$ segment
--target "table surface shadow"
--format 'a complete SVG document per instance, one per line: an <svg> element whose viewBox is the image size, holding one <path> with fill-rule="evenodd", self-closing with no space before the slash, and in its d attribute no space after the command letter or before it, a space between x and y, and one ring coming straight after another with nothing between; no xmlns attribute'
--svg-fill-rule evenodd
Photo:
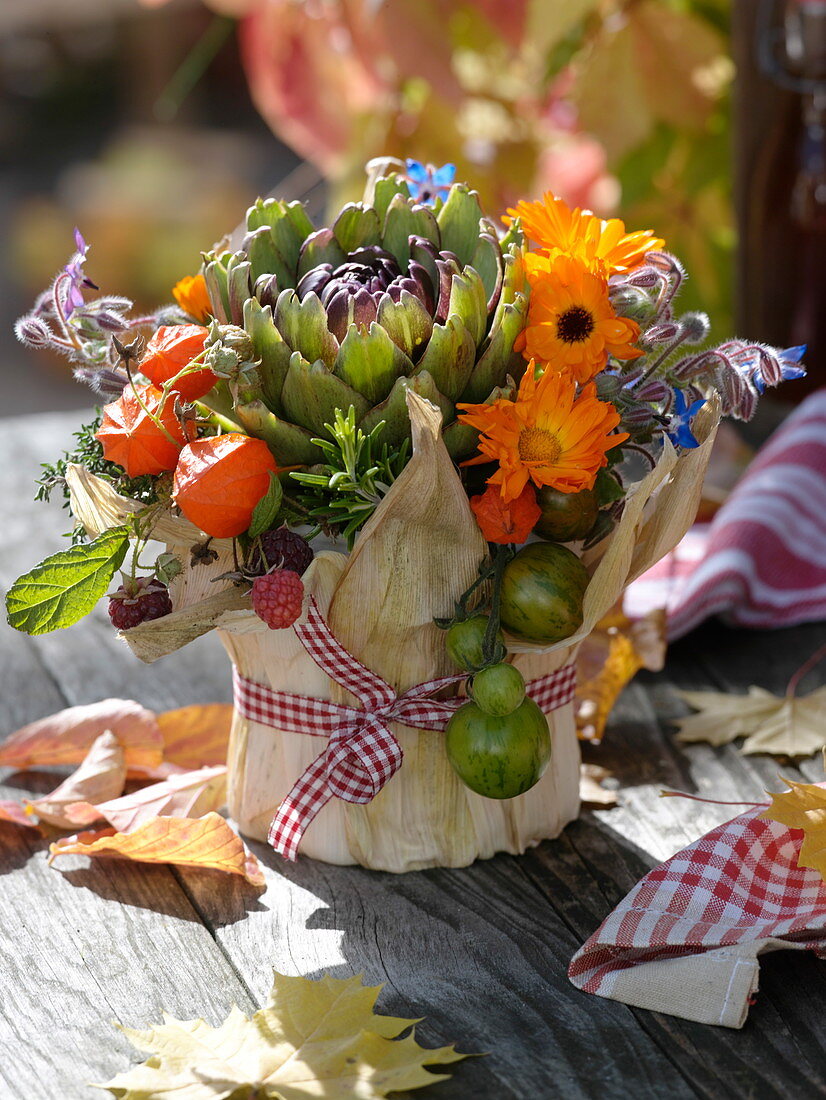
<svg viewBox="0 0 826 1100"><path fill-rule="evenodd" d="M384 983L378 1007L389 1014L423 1018L416 1035L426 1047L454 1042L462 1052L484 1054L451 1067L451 1080L432 1086L432 1096L450 1100L721 1098L732 1100L826 1096L826 966L809 953L781 952L764 960L758 999L740 1032L700 1025L582 994L566 980L567 965L574 952L646 871L733 814L724 807L658 796L663 786L727 800L760 800L778 777L822 779L820 758L794 762L674 741L673 719L687 713L679 688L744 691L752 682L781 693L793 671L826 639L822 623L768 633L733 631L711 622L672 647L664 672L642 674L622 695L601 747L586 747L586 758L612 770L618 784L618 807L586 811L559 836L517 857L501 855L463 869L436 869L400 875L326 865L304 858L288 865L264 845L251 843L266 875L267 889L259 893L234 877L190 869L68 857L47 866L48 840L33 831L0 822L0 1100L79 1100L104 1095L89 1083L104 1081L142 1059L112 1023L143 1028L168 1013L218 1023L234 1003L248 1013L264 1002L275 970L312 977L361 973L370 984ZM209 636L148 669L117 641L102 612L67 630L33 639L0 627L0 736L62 707L113 696L133 698L154 709L231 699L230 668L219 643ZM0 493L6 505L0 532L0 583L5 588L38 558L65 545L66 512L30 500L38 466L67 446L78 417L58 414L5 420L0 439ZM31 797L53 788L57 774L0 770L0 800Z"/></svg>

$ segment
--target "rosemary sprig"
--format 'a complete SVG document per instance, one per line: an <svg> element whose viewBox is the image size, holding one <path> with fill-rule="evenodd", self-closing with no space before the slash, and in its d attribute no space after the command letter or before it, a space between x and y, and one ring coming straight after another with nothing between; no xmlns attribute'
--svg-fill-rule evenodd
<svg viewBox="0 0 826 1100"><path fill-rule="evenodd" d="M307 471L295 471L289 475L303 487L296 499L321 529L343 534L351 550L357 532L370 517L406 464L409 452L409 442L405 441L400 448L394 449L379 441L385 422L379 422L368 434L356 426L355 409L351 406L346 415L337 409L334 424L325 424L333 439L316 438L312 441L324 451L327 461Z"/></svg>

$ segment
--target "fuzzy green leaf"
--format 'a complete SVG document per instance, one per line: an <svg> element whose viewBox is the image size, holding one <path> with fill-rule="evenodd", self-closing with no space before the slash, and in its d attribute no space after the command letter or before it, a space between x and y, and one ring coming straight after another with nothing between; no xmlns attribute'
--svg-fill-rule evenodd
<svg viewBox="0 0 826 1100"><path fill-rule="evenodd" d="M9 624L16 629L31 635L39 635L74 624L91 611L97 601L105 592L114 574L124 559L129 543L129 528L119 527L106 531L90 543L80 544L51 556L16 580L5 597Z"/></svg>
<svg viewBox="0 0 826 1100"><path fill-rule="evenodd" d="M270 473L270 485L267 491L260 499L254 508L248 533L251 538L255 538L271 527L280 510L283 494L282 487L277 475Z"/></svg>

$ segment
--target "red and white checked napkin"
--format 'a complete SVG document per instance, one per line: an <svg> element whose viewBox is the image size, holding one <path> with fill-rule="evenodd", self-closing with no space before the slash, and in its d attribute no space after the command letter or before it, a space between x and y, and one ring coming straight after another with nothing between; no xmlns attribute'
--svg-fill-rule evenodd
<svg viewBox="0 0 826 1100"><path fill-rule="evenodd" d="M742 1027L758 985L759 954L780 949L809 949L826 959L826 884L817 871L796 867L804 832L759 818L762 806L719 826L645 876L570 961L569 978L579 989L631 1005L700 1022L736 1028Z"/></svg>
<svg viewBox="0 0 826 1100"><path fill-rule="evenodd" d="M719 614L730 624L750 627L775 628L826 618L826 390L819 390L805 401L767 441L710 525L693 527L676 549L630 586L625 597L625 613L634 619L656 608L667 608L669 639L681 637L711 615Z"/></svg>

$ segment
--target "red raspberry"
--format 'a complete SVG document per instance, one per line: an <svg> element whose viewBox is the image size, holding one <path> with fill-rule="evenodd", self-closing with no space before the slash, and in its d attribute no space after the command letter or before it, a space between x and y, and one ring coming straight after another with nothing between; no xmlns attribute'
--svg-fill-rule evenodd
<svg viewBox="0 0 826 1100"><path fill-rule="evenodd" d="M108 613L112 624L119 630L128 630L145 621L153 620L169 614L172 610L172 604L166 585L154 578L126 579L109 600Z"/></svg>
<svg viewBox="0 0 826 1100"><path fill-rule="evenodd" d="M295 571L284 569L276 569L254 580L252 588L252 607L256 614L272 629L281 629L291 626L301 615L304 590L303 582Z"/></svg>
<svg viewBox="0 0 826 1100"><path fill-rule="evenodd" d="M249 567L252 573L263 573L274 567L286 569L302 575L313 560L314 553L308 542L300 535L283 526L278 529L264 532L259 538L264 561L257 545L250 556Z"/></svg>

